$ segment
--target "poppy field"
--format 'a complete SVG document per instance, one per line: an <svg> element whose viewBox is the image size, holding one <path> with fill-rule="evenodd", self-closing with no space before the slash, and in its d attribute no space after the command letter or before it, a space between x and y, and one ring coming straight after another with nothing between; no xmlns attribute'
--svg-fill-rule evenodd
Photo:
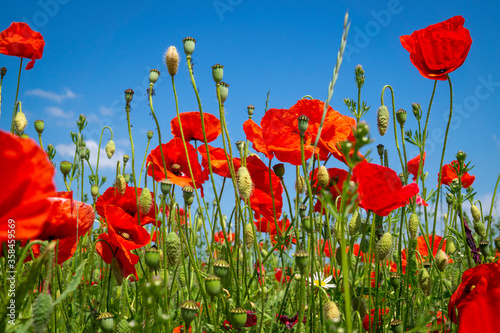
<svg viewBox="0 0 500 333"><path fill-rule="evenodd" d="M229 114L224 107L231 88L224 80L224 66L216 63L211 69L218 112L208 113L196 82L193 60L198 56L195 37L184 37L181 50L168 46L163 57L163 68L150 70L146 92L123 88L123 120L101 128L98 152L89 150L87 115L79 115L71 134L74 156L56 164L57 149L43 140L47 133L44 120L28 122L19 93L23 88L22 71L37 71L37 61L44 58L45 38L24 22L14 22L0 33L0 65L4 55L20 58L19 68L0 68L0 117L9 119L10 128L0 128L0 173L3 189L0 194L0 332L459 332L499 332L500 294L500 218L493 213L500 177L491 181L492 202L481 202L475 188L474 163L464 151L447 151L448 135L453 116L453 72L460 71L474 43L461 15L400 36L400 44L409 54L409 61L434 89L427 100L413 103L409 111L396 107L394 88L388 84L381 88L381 100L362 101L365 73L362 64L350 69L358 96L343 99L346 108L338 112L330 105L349 38L350 20L346 13L340 43L325 101L311 97L306 90L302 99L289 101L289 108L274 108L268 94L264 111L250 104L244 109L248 116L237 132L228 130ZM439 89L449 89L449 108L442 142L438 142L440 165L426 163L431 112L438 82L443 82ZM102 160L111 159L117 150L112 127L126 127L128 151L113 170L113 179L103 176ZM134 117L140 117L132 102L144 93L153 128L142 137L132 127ZM180 109L175 80L189 80L198 110L186 112ZM165 97L154 88L160 78L168 81L172 102L169 122L155 107L156 101ZM1 98L5 75L17 76L13 113ZM377 137L391 136L392 145L377 144ZM367 125L366 117L377 118L377 127ZM135 148L141 141L147 141L146 151ZM37 135L27 135L28 127L35 128ZM389 166L389 153L398 160ZM97 164L91 163L90 155L97 154ZM56 180L65 186L56 189Z"/></svg>

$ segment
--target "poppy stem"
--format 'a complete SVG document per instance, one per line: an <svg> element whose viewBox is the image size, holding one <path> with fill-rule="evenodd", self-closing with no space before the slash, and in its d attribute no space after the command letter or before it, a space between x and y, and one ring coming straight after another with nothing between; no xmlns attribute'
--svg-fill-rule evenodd
<svg viewBox="0 0 500 333"><path fill-rule="evenodd" d="M20 80L22 69L22 65L23 59L21 56L17 84L16 94L15 98L14 107L11 125L11 134L14 134L15 126L15 120L17 108L18 93L19 93Z"/></svg>
<svg viewBox="0 0 500 333"><path fill-rule="evenodd" d="M500 182L500 175L499 173L495 187L494 191L493 192L492 199L490 207L490 209L488 217L488 223L486 233L486 235L489 235L490 227L492 220L492 211L494 206L497 189Z"/></svg>
<svg viewBox="0 0 500 333"><path fill-rule="evenodd" d="M126 102L126 111L128 128L130 143L131 143L132 165L132 169L131 174L134 184L135 193L135 197L137 202L136 206L137 210L137 212L140 212L140 203L138 199L138 193L136 176L135 169L135 156L134 145L131 131L130 118L130 102ZM141 225L140 216L142 214L137 214L138 221L138 225ZM124 165L124 169L125 171L125 167ZM142 269L142 265L141 263L141 267Z"/></svg>

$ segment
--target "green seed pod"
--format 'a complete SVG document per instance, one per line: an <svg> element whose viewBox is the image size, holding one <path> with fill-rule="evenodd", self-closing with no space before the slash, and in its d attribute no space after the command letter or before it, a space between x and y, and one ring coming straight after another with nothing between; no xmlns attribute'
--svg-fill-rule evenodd
<svg viewBox="0 0 500 333"><path fill-rule="evenodd" d="M124 155L123 158L123 163L126 164L129 160L130 157L128 155Z"/></svg>
<svg viewBox="0 0 500 333"><path fill-rule="evenodd" d="M392 244L392 235L389 233L384 233L376 245L375 251L377 259L379 260L383 260L386 258L390 251Z"/></svg>
<svg viewBox="0 0 500 333"><path fill-rule="evenodd" d="M417 236L419 225L420 224L418 215L416 213L412 213L410 216L409 221L409 230L411 239L416 239L417 237Z"/></svg>
<svg viewBox="0 0 500 333"><path fill-rule="evenodd" d="M115 144L113 140L109 140L105 147L105 149L108 159L111 159L113 155L115 152L116 148Z"/></svg>
<svg viewBox="0 0 500 333"><path fill-rule="evenodd" d="M61 173L65 176L69 174L71 171L72 167L72 163L68 161L62 161L60 164L60 169Z"/></svg>
<svg viewBox="0 0 500 333"><path fill-rule="evenodd" d="M167 236L166 241L166 246L165 248L168 261L171 266L175 266L180 257L181 253L180 245L181 245L180 239L178 235L174 232L170 232Z"/></svg>
<svg viewBox="0 0 500 333"><path fill-rule="evenodd" d="M165 61L168 71L171 76L175 76L178 70L179 62L179 55L177 50L175 46L170 46L167 50L165 56ZM193 49L194 51L194 46Z"/></svg>
<svg viewBox="0 0 500 333"><path fill-rule="evenodd" d="M142 191L140 196L139 199L139 206L142 214L147 214L150 212L152 205L152 196L150 191L146 186Z"/></svg>
<svg viewBox="0 0 500 333"><path fill-rule="evenodd" d="M247 200L249 199L252 193L253 189L253 183L249 172L247 168L242 166L238 169L237 176L237 185L239 193L242 199Z"/></svg>
<svg viewBox="0 0 500 333"><path fill-rule="evenodd" d="M127 184L130 183L130 174L126 173L125 172L124 177L125 181Z"/></svg>
<svg viewBox="0 0 500 333"><path fill-rule="evenodd" d="M303 176L299 176L298 179L298 181L296 181L295 188L300 193L304 193L306 186L305 180Z"/></svg>
<svg viewBox="0 0 500 333"><path fill-rule="evenodd" d="M194 38L190 37L187 37L183 39L183 45L186 56L192 56L190 55L194 52L196 40Z"/></svg>
<svg viewBox="0 0 500 333"><path fill-rule="evenodd" d="M92 185L91 188L91 196L92 194L93 198L96 198L99 194L99 187L96 185Z"/></svg>
<svg viewBox="0 0 500 333"><path fill-rule="evenodd" d="M500 236L498 237L494 240L495 246L498 251L500 251Z"/></svg>
<svg viewBox="0 0 500 333"><path fill-rule="evenodd" d="M323 305L323 313L325 318L329 321L337 320L341 317L340 316L339 310L336 304L332 301L329 301Z"/></svg>
<svg viewBox="0 0 500 333"><path fill-rule="evenodd" d="M446 252L450 254L451 254L455 253L456 249L456 248L453 238L452 240L451 238L447 240L446 245Z"/></svg>
<svg viewBox="0 0 500 333"><path fill-rule="evenodd" d="M480 250L483 255L485 258L488 257L490 252L489 247L489 241L485 239L482 239L479 243Z"/></svg>
<svg viewBox="0 0 500 333"><path fill-rule="evenodd" d="M128 89L124 91L126 103L128 104L132 101L134 93L134 91L133 90L129 88L130 89Z"/></svg>
<svg viewBox="0 0 500 333"><path fill-rule="evenodd" d="M117 283L117 285L121 286L123 281L123 269L121 264L119 260L115 257L113 257L111 263L111 269L113 276L114 276Z"/></svg>
<svg viewBox="0 0 500 333"><path fill-rule="evenodd" d="M349 223L349 234L352 238L360 229L361 225L362 221L361 222L361 217L358 211L355 211L352 215L350 220Z"/></svg>
<svg viewBox="0 0 500 333"><path fill-rule="evenodd" d="M0 70L0 73L2 80L3 78L6 74L7 73L7 69L6 67L2 67Z"/></svg>
<svg viewBox="0 0 500 333"><path fill-rule="evenodd" d="M160 71L156 69L151 69L149 75L149 79L150 83L156 83L156 82L161 74L160 75Z"/></svg>
<svg viewBox="0 0 500 333"><path fill-rule="evenodd" d="M219 64L215 64L217 65L212 66L212 71L213 81L214 79L215 83L219 83L222 81L223 75L223 68L225 67Z"/></svg>
<svg viewBox="0 0 500 333"><path fill-rule="evenodd" d="M385 135L387 131L389 123L389 112L386 106L380 106L377 112L377 119L378 129L381 136Z"/></svg>
<svg viewBox="0 0 500 333"><path fill-rule="evenodd" d="M391 286L395 289L398 289L400 285L401 281L401 276L396 272L392 272L389 278Z"/></svg>
<svg viewBox="0 0 500 333"><path fill-rule="evenodd" d="M219 89L221 101L224 103L228 96L228 89L230 85L224 82L220 82L219 85Z"/></svg>
<svg viewBox="0 0 500 333"><path fill-rule="evenodd" d="M238 330L239 330L246 324L247 318L247 310L244 309L240 307L236 307L230 311L231 313L231 323L233 327L233 329Z"/></svg>
<svg viewBox="0 0 500 333"><path fill-rule="evenodd" d="M397 319L393 319L391 322L391 328L392 332L397 333L403 333L403 323L401 320Z"/></svg>
<svg viewBox="0 0 500 333"><path fill-rule="evenodd" d="M253 105L249 105L248 107L247 105L247 111L249 118L250 119L251 119L254 112L255 108Z"/></svg>
<svg viewBox="0 0 500 333"><path fill-rule="evenodd" d="M309 260L309 253L308 253L304 250L300 250L295 253L295 259L297 267L298 267L301 274L302 276L308 264Z"/></svg>
<svg viewBox="0 0 500 333"><path fill-rule="evenodd" d="M101 313L97 318L97 321L102 331L107 332L111 332L113 328L114 324L114 315L108 312L103 312L105 313Z"/></svg>
<svg viewBox="0 0 500 333"><path fill-rule="evenodd" d="M481 215L480 211L478 207L474 205L472 205L470 209L472 217L473 217L474 222L480 221L481 217Z"/></svg>
<svg viewBox="0 0 500 333"><path fill-rule="evenodd" d="M359 297L353 297L352 301L352 305L353 311L355 311L359 312L361 318L364 318L367 313L366 309L366 305L363 299Z"/></svg>
<svg viewBox="0 0 500 333"><path fill-rule="evenodd" d="M220 278L224 278L227 274L229 270L230 265L229 264L226 260L220 259L219 259L213 263L214 274Z"/></svg>
<svg viewBox="0 0 500 333"><path fill-rule="evenodd" d="M32 306L33 312L33 322L32 326L34 330L34 332L39 333L45 332L48 324L50 320L53 309L52 304L52 300L51 296L45 293L40 293L34 301Z"/></svg>
<svg viewBox="0 0 500 333"><path fill-rule="evenodd" d="M399 124L402 126L404 125L407 119L407 112L405 110L401 109L399 109L396 113L396 118Z"/></svg>
<svg viewBox="0 0 500 333"><path fill-rule="evenodd" d="M329 174L327 168L323 165L318 168L317 175L318 183L321 188L325 189L328 187L330 180Z"/></svg>
<svg viewBox="0 0 500 333"><path fill-rule="evenodd" d="M220 277L219 277L215 275L209 275L205 280L205 288L208 295L212 297L216 297L220 293L221 289L221 284Z"/></svg>
<svg viewBox="0 0 500 333"><path fill-rule="evenodd" d="M279 164L275 164L273 167L273 170L276 176L280 178L282 178L284 176L285 172L284 164L280 163Z"/></svg>
<svg viewBox="0 0 500 333"><path fill-rule="evenodd" d="M34 123L35 130L36 130L38 134L42 134L44 130L44 121L42 120L36 120Z"/></svg>
<svg viewBox="0 0 500 333"><path fill-rule="evenodd" d="M435 257L435 260L437 268L441 271L444 271L448 263L448 256L445 252L440 249L437 253Z"/></svg>
<svg viewBox="0 0 500 333"><path fill-rule="evenodd" d="M146 265L150 268L155 268L159 266L160 258L160 252L155 245L152 245L147 251L146 249L145 258L144 256Z"/></svg>
<svg viewBox="0 0 500 333"><path fill-rule="evenodd" d="M482 238L486 238L486 230L485 226L483 222L479 220L480 221L474 221L474 229L478 235Z"/></svg>
<svg viewBox="0 0 500 333"><path fill-rule="evenodd" d="M148 141L152 139L154 134L153 131L149 130L147 133L147 137Z"/></svg>
<svg viewBox="0 0 500 333"><path fill-rule="evenodd" d="M123 175L119 174L116 179L115 185L116 189L120 195L124 195L126 191L126 183L125 179Z"/></svg>
<svg viewBox="0 0 500 333"><path fill-rule="evenodd" d="M163 195L166 196L170 193L173 184L169 179L165 179L160 182L161 184L161 190Z"/></svg>
<svg viewBox="0 0 500 333"><path fill-rule="evenodd" d="M309 117L306 116L306 115L302 115L298 117L298 129L302 136L307 130L309 121Z"/></svg>
<svg viewBox="0 0 500 333"><path fill-rule="evenodd" d="M184 202L187 206L191 206L191 205L194 201L194 188L190 186L184 186L182 190L183 194Z"/></svg>
<svg viewBox="0 0 500 333"><path fill-rule="evenodd" d="M301 219L302 226L305 231L309 233L312 232L313 228L313 220L311 217L307 216Z"/></svg>
<svg viewBox="0 0 500 333"><path fill-rule="evenodd" d="M249 223L245 226L244 231L244 239L247 249L250 249L252 246L254 242L253 224Z"/></svg>
<svg viewBox="0 0 500 333"><path fill-rule="evenodd" d="M181 304L181 315L183 319L186 324L186 327L190 326L191 321L195 318L197 313L198 313L199 308L195 301L189 300L187 300Z"/></svg>

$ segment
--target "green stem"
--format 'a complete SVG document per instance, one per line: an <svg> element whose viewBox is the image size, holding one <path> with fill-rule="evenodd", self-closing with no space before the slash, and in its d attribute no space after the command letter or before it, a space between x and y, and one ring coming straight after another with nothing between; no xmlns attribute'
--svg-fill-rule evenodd
<svg viewBox="0 0 500 333"><path fill-rule="evenodd" d="M130 141L131 145L132 163L132 176L134 184L136 202L137 208L137 212L140 212L140 204L138 198L138 193L136 176L135 169L135 154L133 140L131 131L130 116L130 104L131 103L127 102L126 107L127 120L129 136ZM141 225L140 218L141 214L137 214L138 221L138 225Z"/></svg>
<svg viewBox="0 0 500 333"><path fill-rule="evenodd" d="M23 58L21 58L20 61L20 65L19 70L17 83L16 94L15 98L14 107L11 125L11 134L14 134L15 126L15 120L17 107L17 103L19 90L22 67Z"/></svg>

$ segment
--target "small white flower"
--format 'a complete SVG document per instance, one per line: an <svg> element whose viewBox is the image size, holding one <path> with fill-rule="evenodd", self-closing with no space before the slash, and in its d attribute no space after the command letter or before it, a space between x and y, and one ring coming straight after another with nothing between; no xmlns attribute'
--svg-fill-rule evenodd
<svg viewBox="0 0 500 333"><path fill-rule="evenodd" d="M335 286L335 284L331 284L327 283L330 282L333 278L333 276L330 276L326 278L325 279L322 272L321 271L318 275L317 273L313 274L312 280L309 276L308 281L318 287L321 287L325 289L334 288Z"/></svg>

